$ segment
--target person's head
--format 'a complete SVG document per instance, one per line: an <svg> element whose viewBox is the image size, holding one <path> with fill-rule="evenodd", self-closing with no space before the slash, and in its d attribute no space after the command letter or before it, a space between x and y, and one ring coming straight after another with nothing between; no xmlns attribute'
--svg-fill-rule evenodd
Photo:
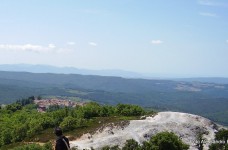
<svg viewBox="0 0 228 150"><path fill-rule="evenodd" d="M61 136L62 134L62 129L60 127L56 127L54 131L55 135L57 136Z"/></svg>

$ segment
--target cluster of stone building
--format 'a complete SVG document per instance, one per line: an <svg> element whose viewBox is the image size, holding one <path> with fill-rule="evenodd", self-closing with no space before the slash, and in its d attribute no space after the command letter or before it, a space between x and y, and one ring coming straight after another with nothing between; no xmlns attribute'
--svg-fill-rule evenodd
<svg viewBox="0 0 228 150"><path fill-rule="evenodd" d="M86 103L82 102L75 102L70 100L54 99L43 99L41 100L34 100L34 102L37 106L38 105L37 111L38 110L40 112L44 112L51 106L69 107L83 106Z"/></svg>

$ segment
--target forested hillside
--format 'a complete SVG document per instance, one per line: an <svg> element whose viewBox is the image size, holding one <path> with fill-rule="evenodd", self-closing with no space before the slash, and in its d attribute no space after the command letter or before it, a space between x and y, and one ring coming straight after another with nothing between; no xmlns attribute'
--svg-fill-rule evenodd
<svg viewBox="0 0 228 150"><path fill-rule="evenodd" d="M116 106L103 106L93 102L87 104L83 106L74 107L67 107L61 108L56 106L55 109L48 109L46 113L41 113L36 110L37 106L33 104L34 98L33 96L28 98L16 101L18 102L11 104L4 107L0 108L0 148L10 144L24 141L25 142L41 142L45 143L56 138L53 133L53 127L60 126L65 132L69 131L72 136L71 138L75 138L82 135L84 131L85 132L92 131L101 124L98 123L101 119L103 123L107 123L109 121L103 122L106 120L111 120L112 122L131 119L133 118L135 119L139 116L144 115L146 112L140 107L135 105L131 105L119 104ZM76 129L78 130L75 132L71 132Z"/></svg>
<svg viewBox="0 0 228 150"><path fill-rule="evenodd" d="M137 104L148 109L153 108L159 110L170 110L187 112L204 116L224 125L228 125L227 114L228 116L228 85L224 84L220 84L197 82L189 82L165 80L128 79L117 77L90 76L70 74L50 74L17 72L8 72L0 71L0 103L5 104L13 102L20 98L27 97L32 95L69 97L75 97L81 100L88 100L95 101L102 104L109 104L114 105L120 103Z"/></svg>

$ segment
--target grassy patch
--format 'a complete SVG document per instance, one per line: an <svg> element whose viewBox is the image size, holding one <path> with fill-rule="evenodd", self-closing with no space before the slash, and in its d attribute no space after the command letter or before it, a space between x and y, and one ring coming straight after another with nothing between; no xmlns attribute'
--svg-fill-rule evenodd
<svg viewBox="0 0 228 150"><path fill-rule="evenodd" d="M1 147L0 149L2 150L6 150L13 149L13 148L25 145L28 145L26 143L20 142L18 143L14 143L7 145Z"/></svg>
<svg viewBox="0 0 228 150"><path fill-rule="evenodd" d="M94 118L89 120L85 126L79 128L73 129L75 130L69 131L64 133L65 136L69 137L70 140L74 140L80 137L84 134L88 133L92 134L96 132L99 129L103 127L107 126L112 123L116 125L123 125L123 121L128 122L126 121L132 120L136 120L140 118L141 117L136 117L116 116L113 116L109 117L100 117ZM51 128L50 128L43 131L35 136L31 138L26 138L25 141L28 142L38 142L45 143L51 141L51 142L55 141L56 138L53 132L55 130Z"/></svg>

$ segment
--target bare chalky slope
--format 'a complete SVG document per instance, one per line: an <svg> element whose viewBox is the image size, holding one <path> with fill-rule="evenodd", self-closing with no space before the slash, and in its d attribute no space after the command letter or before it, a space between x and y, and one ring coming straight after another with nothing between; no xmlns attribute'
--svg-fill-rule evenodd
<svg viewBox="0 0 228 150"><path fill-rule="evenodd" d="M124 142L129 139L134 139L140 143L148 139L152 136L159 132L166 131L173 132L177 135L186 143L190 145L190 150L196 150L195 146L195 139L196 133L198 129L202 129L208 133L204 136L207 140L207 144L205 145L205 149L208 149L208 145L213 141L216 129L217 129L217 125L207 119L200 116L185 113L173 112L159 112L156 116L152 117L148 117L144 120L135 120L131 121L123 126L117 126L111 125L99 130L93 135L87 134L83 135L82 137L75 141L71 141L71 147L76 146L80 149L94 147L92 148L98 149L106 145L111 145L109 146L116 145L123 146Z"/></svg>

